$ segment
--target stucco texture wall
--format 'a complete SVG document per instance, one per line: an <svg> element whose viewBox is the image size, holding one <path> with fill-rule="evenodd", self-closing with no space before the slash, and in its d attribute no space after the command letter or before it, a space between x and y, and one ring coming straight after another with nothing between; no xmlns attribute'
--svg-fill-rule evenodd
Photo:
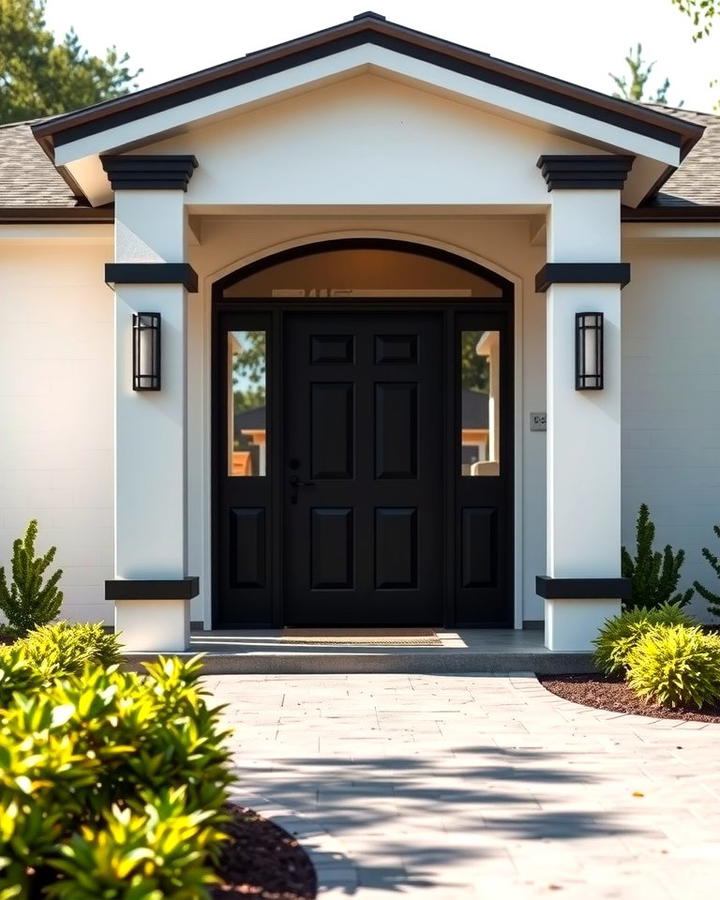
<svg viewBox="0 0 720 900"><path fill-rule="evenodd" d="M65 570L61 585L66 597L62 615L71 620L112 622L112 608L103 598L104 580L113 576L113 293L104 285L103 266L112 252L112 229L108 226L103 233L96 227L96 238L63 240L61 228L48 240L0 240L0 420L3 434L0 443L0 564L8 564L14 539L22 534L30 517L39 519L38 550L57 544L56 564ZM33 226L19 226L18 233L27 235Z"/></svg>
<svg viewBox="0 0 720 900"><path fill-rule="evenodd" d="M623 481L623 542L634 544L634 522L640 503L648 502L657 530L658 547L668 543L687 552L681 584L688 588L695 577L707 584L712 582L712 572L701 556L701 547L710 546L716 553L720 548L711 527L720 522L720 354L717 349L720 332L720 244L719 240L626 241L623 255L632 265L632 282L623 290L623 426L622 460ZM709 620L704 601L696 597L691 611Z"/></svg>

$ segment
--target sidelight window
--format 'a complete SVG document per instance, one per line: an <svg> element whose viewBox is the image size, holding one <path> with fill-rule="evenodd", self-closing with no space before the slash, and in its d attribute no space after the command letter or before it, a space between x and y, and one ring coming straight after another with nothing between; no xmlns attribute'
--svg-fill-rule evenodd
<svg viewBox="0 0 720 900"><path fill-rule="evenodd" d="M499 360L499 331L471 331L460 332L460 428L461 476L499 476L500 419Z"/></svg>
<svg viewBox="0 0 720 900"><path fill-rule="evenodd" d="M228 475L233 476L266 476L268 460L267 449L267 332L263 330L228 332L228 437Z"/></svg>

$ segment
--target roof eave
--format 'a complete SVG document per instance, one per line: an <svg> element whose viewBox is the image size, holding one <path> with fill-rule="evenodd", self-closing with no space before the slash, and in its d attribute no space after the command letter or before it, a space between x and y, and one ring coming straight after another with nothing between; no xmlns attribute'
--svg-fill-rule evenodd
<svg viewBox="0 0 720 900"><path fill-rule="evenodd" d="M708 223L720 222L720 205L679 205L662 207L656 206L642 206L635 208L622 206L621 217L623 222L645 222L649 223L660 222Z"/></svg>
<svg viewBox="0 0 720 900"><path fill-rule="evenodd" d="M114 224L114 205L102 207L0 207L0 224L75 224L79 223L92 224Z"/></svg>
<svg viewBox="0 0 720 900"><path fill-rule="evenodd" d="M313 49L341 38L357 35L363 32L399 39L428 51L432 51L482 68L499 75L505 75L534 86L558 93L604 110L617 113L642 123L664 129L677 135L682 159L704 134L702 126L626 101L616 98L492 57L487 54L387 21L375 14L364 14L352 20L180 78L115 99L32 125L33 133L49 155L53 152L55 136L74 128L94 122L119 112L132 109L192 88L208 85L217 80L233 75Z"/></svg>

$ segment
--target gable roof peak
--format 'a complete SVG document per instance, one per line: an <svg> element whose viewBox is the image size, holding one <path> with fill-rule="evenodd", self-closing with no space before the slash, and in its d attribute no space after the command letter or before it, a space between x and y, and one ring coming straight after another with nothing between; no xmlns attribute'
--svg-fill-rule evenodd
<svg viewBox="0 0 720 900"><path fill-rule="evenodd" d="M365 11L353 16L353 21L358 21L366 19L373 19L382 21L386 21L386 17L384 15L377 13L373 11Z"/></svg>

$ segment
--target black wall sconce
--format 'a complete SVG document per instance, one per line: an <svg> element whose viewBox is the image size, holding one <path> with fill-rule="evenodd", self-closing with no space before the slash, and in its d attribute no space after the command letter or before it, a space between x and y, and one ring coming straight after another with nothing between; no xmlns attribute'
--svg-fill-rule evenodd
<svg viewBox="0 0 720 900"><path fill-rule="evenodd" d="M601 390L604 386L603 345L604 315L599 312L582 312L576 314L576 351L575 355L576 371L575 386L576 390Z"/></svg>
<svg viewBox="0 0 720 900"><path fill-rule="evenodd" d="M160 313L140 312L133 315L133 391L159 391L161 387L161 317Z"/></svg>

